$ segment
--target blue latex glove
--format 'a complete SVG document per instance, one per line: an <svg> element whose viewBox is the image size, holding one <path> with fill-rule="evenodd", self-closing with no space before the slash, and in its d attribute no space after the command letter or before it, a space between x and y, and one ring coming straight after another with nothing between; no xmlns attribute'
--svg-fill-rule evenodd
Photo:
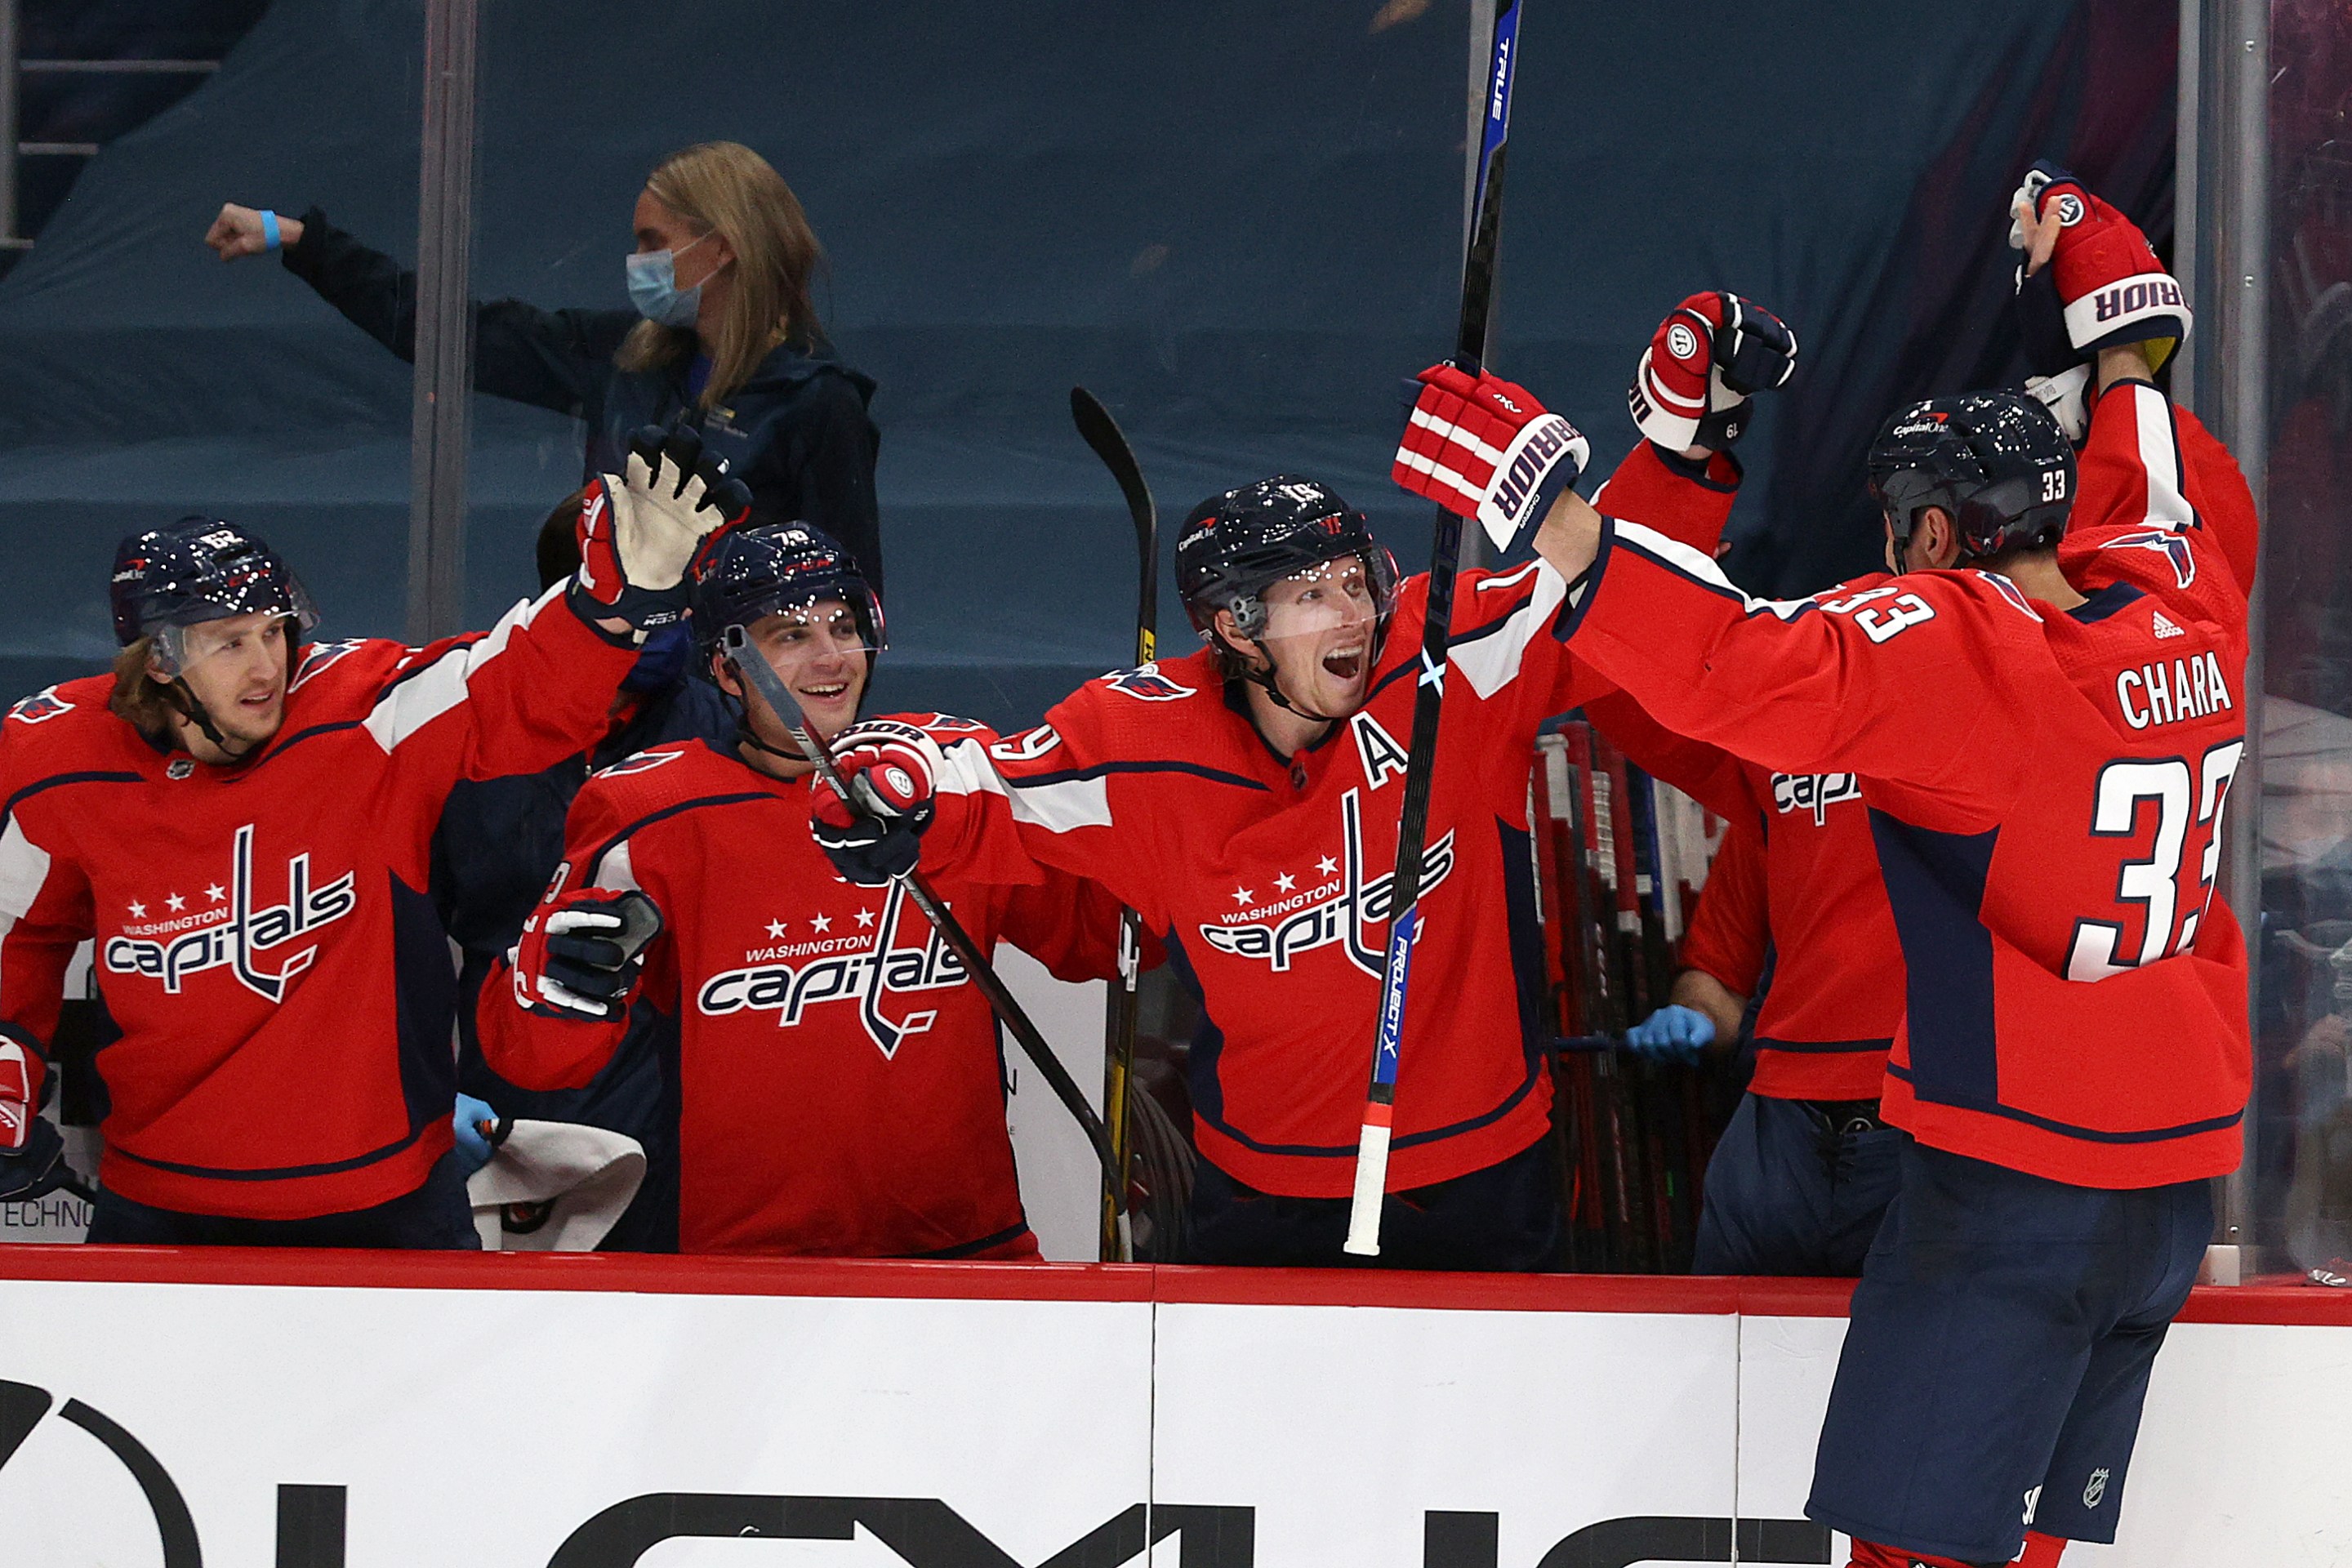
<svg viewBox="0 0 2352 1568"><path fill-rule="evenodd" d="M457 1149L465 1166L465 1173L469 1177L489 1163L494 1154L494 1145L480 1129L483 1123L495 1124L499 1119L495 1110L484 1100L461 1093L457 1096L453 1122Z"/></svg>
<svg viewBox="0 0 2352 1568"><path fill-rule="evenodd" d="M1683 1005L1671 1004L1654 1012L1646 1020L1628 1030L1624 1037L1626 1048L1648 1060L1675 1062L1696 1062L1716 1036L1714 1023L1703 1013Z"/></svg>

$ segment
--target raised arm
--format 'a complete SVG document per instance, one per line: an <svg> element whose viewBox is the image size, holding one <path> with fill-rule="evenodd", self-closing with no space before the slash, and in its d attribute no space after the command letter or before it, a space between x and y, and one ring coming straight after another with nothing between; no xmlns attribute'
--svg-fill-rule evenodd
<svg viewBox="0 0 2352 1568"><path fill-rule="evenodd" d="M351 321L405 362L415 362L416 274L336 226L314 205L296 218L227 203L209 228L205 240L226 261L278 249L282 264ZM480 392L577 416L597 395L611 372L613 355L637 318L627 310L543 310L511 299L474 303L475 387Z"/></svg>

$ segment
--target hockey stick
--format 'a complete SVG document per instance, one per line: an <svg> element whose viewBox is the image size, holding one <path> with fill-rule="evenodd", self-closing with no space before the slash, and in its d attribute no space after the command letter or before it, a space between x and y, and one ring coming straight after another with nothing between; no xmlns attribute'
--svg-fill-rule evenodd
<svg viewBox="0 0 2352 1568"><path fill-rule="evenodd" d="M1117 1173L1110 1143L1103 1123L1022 1007L957 919L916 870L897 879L911 900L932 925L1088 1138L1108 1180ZM804 713L778 676L753 647L743 626L728 626L720 641L730 664L773 713L818 773L846 804L856 800L828 753L807 728ZM1120 1189L1116 1198L1123 1212L1126 1194Z"/></svg>
<svg viewBox="0 0 2352 1568"><path fill-rule="evenodd" d="M1421 663L1389 906L1391 927L1370 1079L1361 1127L1345 1252L1360 1256L1377 1256L1411 957L1420 932L1419 900L1427 836L1429 805L1449 650L1451 616L1461 536L1461 520L1440 508L1433 540ZM1519 0L1496 0L1490 47L1472 232L1465 253L1454 363L1475 373L1486 357L1511 92L1516 75Z"/></svg>
<svg viewBox="0 0 2352 1568"><path fill-rule="evenodd" d="M1135 531L1139 563L1136 656L1138 666L1151 663L1156 656L1157 542L1156 506L1132 451L1114 419L1101 403L1082 386L1071 388L1071 414L1082 437L1110 471L1127 502ZM1135 1050L1141 929L1139 914L1125 908L1120 921L1118 983L1111 986L1107 1007L1104 1119L1108 1130L1115 1170L1111 1179L1122 1195L1127 1190L1132 1153L1128 1108ZM1102 1253L1106 1260L1125 1260L1118 1250L1119 1206L1107 1190L1102 1213Z"/></svg>

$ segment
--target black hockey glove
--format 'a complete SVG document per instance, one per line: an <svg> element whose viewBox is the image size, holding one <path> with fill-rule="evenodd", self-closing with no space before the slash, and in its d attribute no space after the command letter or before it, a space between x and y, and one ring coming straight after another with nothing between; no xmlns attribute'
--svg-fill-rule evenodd
<svg viewBox="0 0 2352 1568"><path fill-rule="evenodd" d="M515 1000L527 1010L540 1015L604 1022L618 1018L625 1009L625 996L641 971L645 948L664 928L658 908L644 892L583 889L540 905L533 912L511 957Z"/></svg>

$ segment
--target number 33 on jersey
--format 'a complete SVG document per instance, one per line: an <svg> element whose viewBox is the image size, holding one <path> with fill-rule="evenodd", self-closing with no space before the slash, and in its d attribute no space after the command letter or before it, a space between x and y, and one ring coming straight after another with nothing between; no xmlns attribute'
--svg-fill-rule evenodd
<svg viewBox="0 0 2352 1568"><path fill-rule="evenodd" d="M2137 1188L2233 1170L2250 1067L2244 941L2214 889L2229 787L2244 750L2245 601L2220 542L2183 499L2181 461L2168 406L2152 385L2123 381L2099 400L2059 562L2084 602L2063 610L1983 570L1917 572L1821 601L1763 602L1739 594L1702 557L1633 523L1613 522L1577 604L1570 645L1668 726L1784 772L1857 773L1906 964L1906 1022L1889 1059L1885 1113L1927 1144L2077 1185Z"/></svg>

